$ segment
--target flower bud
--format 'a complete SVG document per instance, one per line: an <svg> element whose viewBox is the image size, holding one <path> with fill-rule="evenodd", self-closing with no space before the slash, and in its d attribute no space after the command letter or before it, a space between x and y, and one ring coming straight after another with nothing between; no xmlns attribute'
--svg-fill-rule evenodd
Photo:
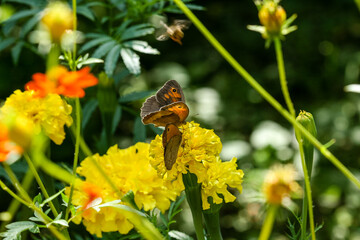
<svg viewBox="0 0 360 240"><path fill-rule="evenodd" d="M299 143L301 141L303 145L304 151L305 163L306 161L307 169L310 177L311 175L312 168L313 162L313 157L314 147L310 141L306 138L298 131L296 131L296 137ZM314 119L311 113L305 111L301 111L296 119L296 121L299 123L315 137L317 137L317 133L316 126L314 120Z"/></svg>
<svg viewBox="0 0 360 240"><path fill-rule="evenodd" d="M272 1L266 1L262 6L258 14L260 22L265 28L268 34L278 34L281 32L281 28L286 19L286 13L285 11L281 6L276 3Z"/></svg>
<svg viewBox="0 0 360 240"><path fill-rule="evenodd" d="M47 28L50 34L53 41L59 43L63 34L64 34L67 29L72 29L73 25L73 17L72 12L68 5L65 3L58 1L57 2L53 2L48 5L44 12L44 15L41 21Z"/></svg>

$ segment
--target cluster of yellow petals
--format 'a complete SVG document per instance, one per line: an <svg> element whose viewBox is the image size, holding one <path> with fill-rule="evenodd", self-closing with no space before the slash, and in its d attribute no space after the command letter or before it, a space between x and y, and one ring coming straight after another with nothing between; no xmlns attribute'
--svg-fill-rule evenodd
<svg viewBox="0 0 360 240"><path fill-rule="evenodd" d="M77 169L77 173L86 179L85 181L100 188L99 196L101 196L103 203L120 199L131 190L134 194L134 200L138 208L147 211L152 210L156 207L163 212L167 210L170 206L171 201L174 201L181 191L181 189L170 188L166 187L163 179L159 177L156 171L149 163L149 144L145 143L138 143L126 149L118 149L117 145L110 148L105 155L101 156L97 154L93 155L92 158L86 158ZM101 237L102 232L117 231L123 234L127 233L134 227L121 213L109 207L104 207L98 212L91 208L86 210L86 214L82 214L83 222L89 232ZM89 199L95 193L90 194L81 187L76 187L74 193L72 203L76 206L87 206ZM117 188L121 192L122 196L115 192L99 172L91 160L95 160L103 169Z"/></svg>
<svg viewBox="0 0 360 240"><path fill-rule="evenodd" d="M278 205L281 205L284 199L289 198L292 196L301 195L302 191L301 187L299 185L296 181L297 173L293 165L289 164L283 165L278 164L271 168L265 177L263 186L263 190L267 203Z"/></svg>
<svg viewBox="0 0 360 240"><path fill-rule="evenodd" d="M41 128L47 136L55 143L59 145L62 143L65 137L64 125L71 126L72 122L71 111L72 113L72 107L65 102L58 94L49 94L43 98L38 98L34 91L23 91L17 90L7 98L1 110L1 112L5 117L14 114L18 117L29 119L35 124L36 131L40 132Z"/></svg>
<svg viewBox="0 0 360 240"><path fill-rule="evenodd" d="M237 169L236 159L235 158L228 162L222 162L219 157L222 147L220 139L212 130L201 128L198 123L188 122L180 127L183 137L181 145L178 152L178 158L170 171L166 169L164 161L164 150L162 144L162 137L158 135L150 144L150 162L155 169L157 169L159 176L162 176L166 183L178 189L184 189L184 185L182 179L182 174L187 174L189 171L197 176L198 181L202 186L201 190L203 209L209 209L210 205L207 198L212 196L214 203L220 203L224 200L218 195L221 194L224 198L225 202L235 201L235 197L227 189L228 187L237 188L240 192L242 189L243 170Z"/></svg>

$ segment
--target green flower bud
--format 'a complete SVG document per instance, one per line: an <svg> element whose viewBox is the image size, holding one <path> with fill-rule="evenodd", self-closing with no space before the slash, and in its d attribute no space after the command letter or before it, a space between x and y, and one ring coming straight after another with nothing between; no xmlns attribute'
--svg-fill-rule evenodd
<svg viewBox="0 0 360 240"><path fill-rule="evenodd" d="M314 147L310 141L302 135L300 131L296 131L296 137L299 143L301 142L303 144L305 160L309 174L310 177L311 175L312 168L313 162L313 157ZM317 137L317 133L316 126L314 120L314 119L311 113L305 111L301 111L296 119L296 121L299 123L312 134L315 138Z"/></svg>

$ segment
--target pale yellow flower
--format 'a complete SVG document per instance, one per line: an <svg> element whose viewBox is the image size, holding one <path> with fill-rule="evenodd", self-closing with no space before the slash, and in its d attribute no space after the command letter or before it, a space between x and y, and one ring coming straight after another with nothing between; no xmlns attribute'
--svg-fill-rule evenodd
<svg viewBox="0 0 360 240"><path fill-rule="evenodd" d="M64 125L71 126L73 120L71 117L72 107L68 104L57 94L50 94L44 98L35 97L35 91L23 91L17 90L7 98L4 105L1 109L1 113L5 116L16 115L20 117L24 117L30 119L35 125L38 132L42 129L47 136L54 142L59 145L62 143L65 137Z"/></svg>
<svg viewBox="0 0 360 240"><path fill-rule="evenodd" d="M118 149L117 145L111 147L105 155L101 156L97 153L91 157L100 165L111 180L121 193L121 197L115 192L99 172L92 162L90 158L86 158L77 169L77 173L85 178L87 183L98 186L98 191L103 203L120 199L131 190L134 194L134 199L138 208L148 211L157 208L163 212L167 210L170 206L171 201L174 201L179 194L181 190L176 189L165 186L164 180L158 176L156 170L152 168L149 162L149 144L143 143L138 143L126 149ZM104 207L98 212L91 208L86 210L86 214L82 214L83 222L89 232L101 238L101 232L118 231L123 234L127 233L134 227L121 213L109 207ZM96 194L92 193L90 194L81 187L76 187L72 203L76 206L83 206L88 204L90 198Z"/></svg>
<svg viewBox="0 0 360 240"><path fill-rule="evenodd" d="M263 186L263 190L267 203L278 205L282 204L283 200L292 196L300 195L302 193L302 189L296 181L297 177L297 173L293 165L290 164L286 165L276 165L271 168L265 177Z"/></svg>

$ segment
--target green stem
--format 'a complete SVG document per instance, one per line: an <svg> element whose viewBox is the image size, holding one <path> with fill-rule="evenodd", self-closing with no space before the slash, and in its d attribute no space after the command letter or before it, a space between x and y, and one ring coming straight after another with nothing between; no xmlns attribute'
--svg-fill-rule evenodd
<svg viewBox="0 0 360 240"><path fill-rule="evenodd" d="M278 65L278 69L281 87L286 104L291 115L295 118L295 112L293 104L290 97L289 91L287 85L285 69L284 64L282 49L281 45L281 41L279 38L275 38L274 41L275 49Z"/></svg>
<svg viewBox="0 0 360 240"><path fill-rule="evenodd" d="M12 220L19 208L21 204L17 199L12 199L12 200L7 210L7 211L10 215L10 219L7 221L3 221L1 224L0 228L0 232L6 231L5 230L5 226ZM28 169L22 181L21 185L23 189L27 192L29 189L33 181L34 177L34 176L30 170Z"/></svg>
<svg viewBox="0 0 360 240"><path fill-rule="evenodd" d="M76 71L76 59L77 45L76 40L77 22L77 16L76 11L77 13L77 7L76 0L72 0L73 16L73 30L74 38L73 55L73 67L72 71Z"/></svg>
<svg viewBox="0 0 360 240"><path fill-rule="evenodd" d="M278 207L277 205L269 205L269 209L268 210L260 233L259 240L265 240L269 239L270 234L271 234L275 217Z"/></svg>
<svg viewBox="0 0 360 240"><path fill-rule="evenodd" d="M218 211L211 213L204 211L203 213L205 224L206 225L207 233L210 236L206 239L213 240L221 240L224 238L222 238L220 225L219 218L219 211Z"/></svg>
<svg viewBox="0 0 360 240"><path fill-rule="evenodd" d="M75 101L76 103L76 132L75 149L73 165L73 173L72 173L74 177L72 183L70 187L70 192L68 204L66 209L65 218L66 222L68 220L70 209L70 205L71 205L74 188L74 182L76 175L76 170L78 165L79 153L80 140L81 132L81 114L80 110L81 110L79 97L78 99L77 97Z"/></svg>
<svg viewBox="0 0 360 240"><path fill-rule="evenodd" d="M24 157L26 160L29 166L29 167L33 174L42 192L46 199L47 199L51 196L49 196L45 187L38 173L36 168L30 158L27 153L24 153ZM49 205L54 216L54 217L58 216L58 213L52 201L49 201Z"/></svg>
<svg viewBox="0 0 360 240"><path fill-rule="evenodd" d="M291 114L282 107L280 103L273 98L243 67L233 58L230 54L216 39L206 28L184 3L180 0L173 0L177 5L188 17L212 45L237 72L268 102L288 121L304 135L315 147L319 149L322 154L331 162L352 182L360 189L360 181L323 145L308 131L298 123L295 120Z"/></svg>
<svg viewBox="0 0 360 240"><path fill-rule="evenodd" d="M198 240L205 240L204 231L203 232L202 213L201 192L201 186L198 182L197 184L197 179L196 175L193 174L189 172L187 174L183 174L183 180L185 187L186 198L191 210L193 219L193 223L195 228L196 235Z"/></svg>
<svg viewBox="0 0 360 240"><path fill-rule="evenodd" d="M51 69L53 67L58 65L58 61L60 54L60 47L59 45L54 43L51 48L47 58L47 62L46 65L47 71Z"/></svg>
<svg viewBox="0 0 360 240"><path fill-rule="evenodd" d="M41 165L39 165L44 172L53 177L65 183L70 184L72 183L73 179L73 175L66 170L54 163L48 159L44 156L41 156Z"/></svg>
<svg viewBox="0 0 360 240"><path fill-rule="evenodd" d="M3 190L7 192L15 199L21 203L27 206L28 206L28 203L12 191L1 181L1 178L0 180L0 185Z"/></svg>
<svg viewBox="0 0 360 240"><path fill-rule="evenodd" d="M360 0L355 0L355 2L357 6L359 11L360 11Z"/></svg>
<svg viewBox="0 0 360 240"><path fill-rule="evenodd" d="M16 176L10 167L5 161L3 164L3 166L11 181L13 185L17 191L22 197L24 199L28 202L33 202L28 194L22 187Z"/></svg>
<svg viewBox="0 0 360 240"><path fill-rule="evenodd" d="M303 202L303 214L307 207L304 207L306 203L308 207L310 226L312 240L316 240L314 222L313 211L313 207L311 189L310 180L306 164L305 159L303 144L300 143L302 141L299 141L299 146L300 153L302 166L304 174L304 180L305 184L306 196L307 201ZM302 239L306 239L306 226L307 218L306 214L302 216L303 223L302 230L301 234L304 238L300 238Z"/></svg>

